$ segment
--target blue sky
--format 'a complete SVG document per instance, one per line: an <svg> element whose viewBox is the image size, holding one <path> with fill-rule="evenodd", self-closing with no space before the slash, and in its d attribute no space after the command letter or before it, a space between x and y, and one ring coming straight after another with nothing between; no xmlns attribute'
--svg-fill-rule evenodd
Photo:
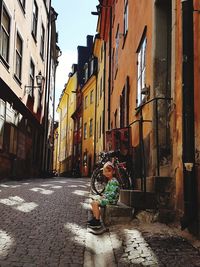
<svg viewBox="0 0 200 267"><path fill-rule="evenodd" d="M72 64L77 62L77 45L86 45L86 35L95 35L96 31L97 21L97 16L91 15L91 11L96 11L96 5L98 5L98 0L52 0L52 6L58 14L57 23L58 40L58 45L62 51L62 55L59 59L59 64L57 69L56 82L56 101L55 106L57 107L59 97L68 79L68 73L71 72L71 68Z"/></svg>

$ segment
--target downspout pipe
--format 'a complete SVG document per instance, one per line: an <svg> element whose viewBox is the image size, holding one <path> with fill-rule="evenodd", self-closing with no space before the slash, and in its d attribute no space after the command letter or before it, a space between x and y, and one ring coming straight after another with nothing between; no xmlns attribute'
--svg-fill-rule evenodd
<svg viewBox="0 0 200 267"><path fill-rule="evenodd" d="M188 228L194 224L197 219L197 198L196 189L195 166L195 159L194 120L194 52L193 13L193 0L181 0L182 4L182 146L183 178L184 207L184 214L181 220L181 225L182 229Z"/></svg>
<svg viewBox="0 0 200 267"><path fill-rule="evenodd" d="M109 8L110 12L110 22L109 39L109 69L108 86L108 130L110 130L111 124L111 106L110 102L111 98L112 80L112 7Z"/></svg>
<svg viewBox="0 0 200 267"><path fill-rule="evenodd" d="M106 77L107 79L106 74L106 49L107 49L106 46L106 42L103 43L104 50L103 48L104 52L104 71L103 69L104 74L103 89L104 87L103 92L103 98L104 96L103 105L103 149L104 151L106 146L105 142L105 138L106 134L105 130L106 126L105 128L106 115L105 110L106 96L105 91L106 91L105 87L106 89Z"/></svg>
<svg viewBox="0 0 200 267"><path fill-rule="evenodd" d="M49 101L50 79L50 64L51 58L50 54L51 36L51 0L50 0L49 4L48 23L48 27L47 46L47 51L46 70L46 75L45 88L44 107L44 132L43 137L42 156L42 174L46 176L47 174L46 160L47 156L47 145L48 119L48 114L49 106L48 108Z"/></svg>
<svg viewBox="0 0 200 267"><path fill-rule="evenodd" d="M94 152L93 165L93 169L94 169L96 162L96 145L97 147L96 140L96 133L97 135L96 131L97 115L97 98L98 82L98 65L99 63L97 58L96 57L95 64L95 75L96 79L95 94L95 113L94 128Z"/></svg>

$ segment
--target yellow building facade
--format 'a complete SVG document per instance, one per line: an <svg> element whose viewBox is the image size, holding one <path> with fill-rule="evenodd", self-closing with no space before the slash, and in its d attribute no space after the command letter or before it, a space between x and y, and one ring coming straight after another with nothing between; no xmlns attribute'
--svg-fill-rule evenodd
<svg viewBox="0 0 200 267"><path fill-rule="evenodd" d="M71 173L72 169L71 165L72 165L73 143L73 132L74 124L73 120L70 116L74 113L76 106L76 101L75 92L77 85L77 74L75 73L70 73L70 75L68 81L65 86L61 95L57 111L59 113L59 117L58 150L58 164L59 168L58 168L57 172L62 175L66 175Z"/></svg>
<svg viewBox="0 0 200 267"><path fill-rule="evenodd" d="M54 126L54 144L53 159L53 172L54 174L58 174L59 165L58 156L58 142L59 132L59 128L57 124L55 128Z"/></svg>
<svg viewBox="0 0 200 267"><path fill-rule="evenodd" d="M72 115L74 112L76 108L76 94L75 94L77 86L77 73L74 73L71 77L70 75L68 82L66 86L66 91L65 91L68 97L68 101L67 106L68 107L67 112L67 116L66 127L67 125L66 132L66 148L67 146L66 155L66 172L69 174L73 173L72 172L72 167L73 147L73 138L74 124L74 120L72 119Z"/></svg>
<svg viewBox="0 0 200 267"><path fill-rule="evenodd" d="M85 83L84 87L82 88L83 98L83 124L82 145L82 176L89 176L91 173L93 169L94 163L94 154L95 132L95 103L96 79L96 75L92 74Z"/></svg>
<svg viewBox="0 0 200 267"><path fill-rule="evenodd" d="M94 54L97 58L98 59L97 80L96 101L96 127L95 150L96 159L97 161L98 154L105 149L105 120L105 69L104 62L105 62L104 58L105 48L105 44L103 40L96 37L94 43Z"/></svg>
<svg viewBox="0 0 200 267"><path fill-rule="evenodd" d="M63 92L65 92L65 88L64 88L62 93L60 99L57 109L57 113L59 114L59 119L58 138L58 144L57 142L58 147L57 151L58 163L58 170L59 175L64 173L66 169L66 138L67 112L67 95Z"/></svg>

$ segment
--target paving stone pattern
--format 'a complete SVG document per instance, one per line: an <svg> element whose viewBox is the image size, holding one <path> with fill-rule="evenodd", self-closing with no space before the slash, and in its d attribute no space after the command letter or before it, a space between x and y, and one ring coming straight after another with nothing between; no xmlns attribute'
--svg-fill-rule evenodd
<svg viewBox="0 0 200 267"><path fill-rule="evenodd" d="M41 179L25 181L0 183L0 267L12 267L16 266L29 267L40 267L53 266L57 267L76 266L83 266L85 245L85 238L87 231L86 226L86 222L88 214L87 206L89 185L89 180L85 179L66 179L57 177L53 179Z"/></svg>
<svg viewBox="0 0 200 267"><path fill-rule="evenodd" d="M200 255L199 250L195 248L185 239L178 235L165 225L159 224L144 225L133 221L132 223L125 225L118 225L110 227L110 235L115 257L119 267L127 266L140 267L138 266L161 267L195 267L200 266Z"/></svg>
<svg viewBox="0 0 200 267"><path fill-rule="evenodd" d="M154 223L152 224L145 224L135 220L127 224L117 224L109 227L109 232L97 237L89 232L86 226L86 222L88 218L88 210L89 180L85 178L79 179L60 178L56 177L51 179L34 179L25 181L11 182L0 182L0 267L83 267L85 262L85 250L91 255L91 267L100 267L115 266L121 267L130 266L137 267L141 266L158 267L200 267L200 257L199 250L195 249L190 243L175 231L163 224ZM88 238L88 234L91 242L85 243ZM96 247L94 241L98 241Z"/></svg>

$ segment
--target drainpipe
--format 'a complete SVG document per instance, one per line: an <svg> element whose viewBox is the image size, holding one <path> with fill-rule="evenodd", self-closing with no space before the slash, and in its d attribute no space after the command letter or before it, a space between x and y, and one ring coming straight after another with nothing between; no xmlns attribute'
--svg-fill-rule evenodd
<svg viewBox="0 0 200 267"><path fill-rule="evenodd" d="M97 85L98 81L98 69L97 71L98 66L99 62L98 64L98 59L95 59L95 73L96 79L95 94L95 113L94 128L94 152L93 165L93 169L95 168L96 160L96 131L97 115L97 97L98 83Z"/></svg>
<svg viewBox="0 0 200 267"><path fill-rule="evenodd" d="M109 8L110 12L110 22L109 39L109 69L108 86L108 129L109 131L111 126L110 121L110 102L111 96L110 98L111 93L112 75L112 7Z"/></svg>
<svg viewBox="0 0 200 267"><path fill-rule="evenodd" d="M106 96L105 92L106 84L106 42L103 43L104 49L104 71L103 69L104 74L104 78L103 89L104 87L103 94L104 99L103 102L103 116L104 114L103 119L103 149L104 151L106 146L105 143L105 134L106 136L105 129L105 120L106 122L105 118L106 114L105 116L105 106Z"/></svg>
<svg viewBox="0 0 200 267"><path fill-rule="evenodd" d="M69 129L69 95L68 93L64 91L64 95L65 93L67 97L67 112L66 116L67 114L66 127L66 135L65 150L65 155L66 167L65 171L67 175L69 171L68 168L68 155L69 157L68 153L69 149L68 145Z"/></svg>
<svg viewBox="0 0 200 267"><path fill-rule="evenodd" d="M181 0L182 4L182 53L183 58L182 67L182 135L183 141L182 145L183 153L182 157L183 165L183 180L184 202L184 214L181 220L181 225L182 229L188 228L191 224L195 222L197 218L197 199L196 190L195 167L195 152L194 129L194 47L193 24L193 0Z"/></svg>
<svg viewBox="0 0 200 267"><path fill-rule="evenodd" d="M46 162L48 150L47 146L47 142L48 124L48 115L49 109L48 104L49 106L49 101L50 79L50 70L51 58L50 54L51 36L51 12L51 0L50 0L49 5L48 23L48 27L47 46L47 51L46 70L46 75L45 88L44 107L44 132L43 139L42 158L42 171L43 175L46 175L47 173L47 169Z"/></svg>

